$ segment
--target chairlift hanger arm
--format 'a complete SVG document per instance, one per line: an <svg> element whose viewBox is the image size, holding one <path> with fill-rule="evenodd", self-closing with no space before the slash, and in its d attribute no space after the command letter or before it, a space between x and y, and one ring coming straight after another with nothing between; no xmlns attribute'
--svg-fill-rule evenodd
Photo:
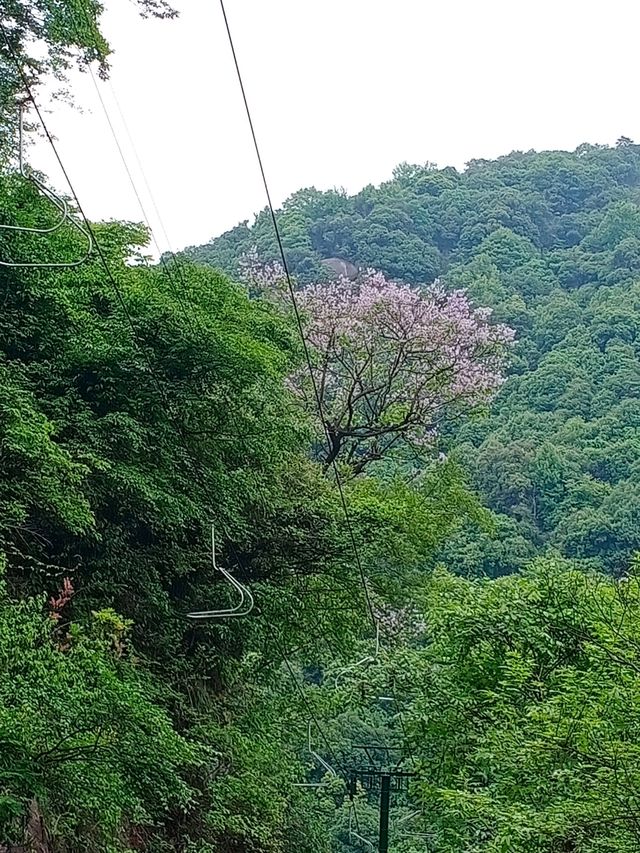
<svg viewBox="0 0 640 853"><path fill-rule="evenodd" d="M235 607L226 609L215 609L198 611L194 611L187 614L187 618L196 621L230 617L240 617L248 615L252 610L254 606L254 599L250 590L236 579L225 569L217 565L215 551L215 528L212 524L211 535L212 563L214 570L218 571L239 594L240 598Z"/></svg>
<svg viewBox="0 0 640 853"><path fill-rule="evenodd" d="M90 233L72 217L68 216L66 221L82 235L86 241L86 249L82 257L74 261L66 262L18 262L0 261L0 266L4 267L15 268L54 269L65 269L77 267L85 263L89 258L93 250L93 240ZM6 226L0 225L0 229L14 229L14 226ZM31 232L33 229L19 228L15 230L22 231ZM54 231L59 229L53 228Z"/></svg>
<svg viewBox="0 0 640 853"><path fill-rule="evenodd" d="M373 655L368 655L359 660L355 663L348 666L338 672L335 677L334 682L335 687L339 687L342 678L351 672L370 663L374 663L378 659L380 650L380 625L378 621L376 623L375 651Z"/></svg>
<svg viewBox="0 0 640 853"><path fill-rule="evenodd" d="M353 816L355 812L355 805L352 801L349 811L349 826L348 830L349 838L354 838L367 846L368 850L374 851L375 847L373 843L361 835L355 830L353 828Z"/></svg>
<svg viewBox="0 0 640 853"><path fill-rule="evenodd" d="M314 759L326 772L334 778L338 778L338 775L334 768L315 751L312 746L312 740L311 736L312 730L312 722L308 721L308 731L307 748L309 753ZM326 787L331 783L325 782L318 783L294 783L294 787L313 787L317 788Z"/></svg>

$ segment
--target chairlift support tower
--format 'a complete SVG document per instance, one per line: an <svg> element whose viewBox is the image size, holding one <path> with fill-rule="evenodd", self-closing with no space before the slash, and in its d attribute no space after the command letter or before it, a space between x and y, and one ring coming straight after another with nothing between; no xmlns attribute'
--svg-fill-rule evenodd
<svg viewBox="0 0 640 853"><path fill-rule="evenodd" d="M411 778L415 777L415 772L398 769L380 769L370 766L362 768L352 769L350 773L349 792L351 796L355 795L358 780L366 790L380 791L379 812L379 830L378 849L379 853L388 853L389 845L389 819L391 796L392 791L402 791L407 789Z"/></svg>

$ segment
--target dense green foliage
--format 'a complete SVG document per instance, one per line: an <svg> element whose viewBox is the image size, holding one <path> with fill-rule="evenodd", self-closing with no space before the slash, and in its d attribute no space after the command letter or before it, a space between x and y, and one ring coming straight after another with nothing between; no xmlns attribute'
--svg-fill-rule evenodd
<svg viewBox="0 0 640 853"><path fill-rule="evenodd" d="M42 601L27 600L15 605L4 596L0 605L0 743L0 821L4 840L21 841L25 803L29 804L31 821L42 806L49 828L52 814L58 817L54 835L65 840L70 849L106 849L130 822L149 829L170 810L183 812L189 809L194 793L186 778L212 761L205 753L176 734L168 717L157 703L157 690L126 661L125 624L109 611L98 612L84 629L75 624L68 635L43 613Z"/></svg>
<svg viewBox="0 0 640 853"><path fill-rule="evenodd" d="M640 777L639 724L640 672L638 654L640 588L636 575L624 583L598 575L591 575L559 561L540 561L525 572L494 581L470 581L439 572L420 597L421 620L405 621L402 641L389 646L376 671L368 673L375 690L392 678L403 701L408 751L420 773L411 794L418 813L411 828L425 835L420 849L444 851L545 851L633 851L640 844L637 816ZM397 850L406 850L399 837Z"/></svg>

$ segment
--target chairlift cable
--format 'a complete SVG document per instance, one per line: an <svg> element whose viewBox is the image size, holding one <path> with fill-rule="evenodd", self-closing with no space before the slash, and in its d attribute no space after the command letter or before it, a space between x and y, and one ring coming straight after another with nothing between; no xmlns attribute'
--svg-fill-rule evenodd
<svg viewBox="0 0 640 853"><path fill-rule="evenodd" d="M318 413L327 442L330 446L330 437L321 397L312 365L309 345L304 332L304 326L295 293L292 276L286 256L283 241L273 203L269 184L239 62L224 0L219 0L222 15L250 132L265 193L270 216L279 252L290 298L312 386ZM367 580L356 539L337 460L331 462L354 556L364 594L367 610L375 632L377 646L379 642L379 623L374 610Z"/></svg>
<svg viewBox="0 0 640 853"><path fill-rule="evenodd" d="M149 217L118 136L110 114L90 64L88 70L96 93L115 145L146 225L159 257L159 262L169 281L175 297L182 309L187 323L192 333L196 332L191 316L186 308L180 288L176 286L171 271L163 259L161 250Z"/></svg>
<svg viewBox="0 0 640 853"><path fill-rule="evenodd" d="M307 714L312 722L315 726L326 749L332 760L334 767L341 767L342 774L346 780L347 776L344 768L338 758L336 752L332 746L322 726L309 701L303 688L295 674L292 664L286 654L286 652L275 632L269 629L273 642L278 650L292 682L296 690L299 694Z"/></svg>
<svg viewBox="0 0 640 853"><path fill-rule="evenodd" d="M282 237L275 212L265 168L261 153L244 83L226 10L224 0L219 0L230 49L260 172L276 240L299 333L320 419L329 446L330 438L326 419L324 415L322 400L313 370L309 345L304 332L304 326L296 297L292 277L287 260ZM363 589L367 609L375 631L378 623L373 606L367 580L358 548L337 463L333 458L332 464L346 523Z"/></svg>
<svg viewBox="0 0 640 853"><path fill-rule="evenodd" d="M181 282L184 287L185 283L182 273L182 265L179 257L175 252L161 213L153 192L145 170L144 165L138 153L137 147L117 95L114 87L109 79L107 83L111 92L115 106L130 144L131 148L143 182L166 244Z"/></svg>

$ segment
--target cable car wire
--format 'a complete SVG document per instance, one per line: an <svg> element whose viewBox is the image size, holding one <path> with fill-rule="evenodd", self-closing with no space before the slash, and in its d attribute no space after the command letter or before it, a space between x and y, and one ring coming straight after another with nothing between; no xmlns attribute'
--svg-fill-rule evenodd
<svg viewBox="0 0 640 853"><path fill-rule="evenodd" d="M304 326L295 293L295 289L273 203L265 168L262 157L234 42L225 6L224 0L219 0L221 10L239 86L262 180L272 223L285 276L295 318L301 340L322 427L329 445L330 436L323 408L322 400L312 365L310 349L304 331ZM375 631L377 627L377 619L357 543L337 462L333 458L332 465L349 535L354 553L355 560L362 584L367 609Z"/></svg>

